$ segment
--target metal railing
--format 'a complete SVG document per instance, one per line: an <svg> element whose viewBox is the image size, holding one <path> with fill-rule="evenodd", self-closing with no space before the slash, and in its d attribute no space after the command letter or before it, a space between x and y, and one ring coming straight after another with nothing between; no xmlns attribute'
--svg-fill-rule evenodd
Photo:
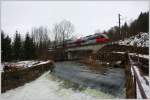
<svg viewBox="0 0 150 100"><path fill-rule="evenodd" d="M133 61L129 55L128 54L130 66L133 79L134 89L135 94L134 92L136 99L137 97L137 87L138 87L140 92L140 96L144 99L147 99L148 97L145 92L144 89L144 88L141 82L137 72L135 68L135 67L140 71L139 67L141 67L137 65L136 62ZM145 81L147 82L149 81L145 78ZM143 75L142 77L144 77ZM149 84L150 83L148 83L148 84Z"/></svg>

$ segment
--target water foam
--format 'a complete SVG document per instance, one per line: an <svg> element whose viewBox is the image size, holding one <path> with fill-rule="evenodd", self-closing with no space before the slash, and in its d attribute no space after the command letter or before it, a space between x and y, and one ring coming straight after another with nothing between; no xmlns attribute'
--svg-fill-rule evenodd
<svg viewBox="0 0 150 100"><path fill-rule="evenodd" d="M71 88L65 88L60 86L63 82L59 79L53 79L53 75L49 74L49 72L47 72L40 77L34 81L26 84L23 86L19 87L15 89L10 90L5 93L2 94L1 97L2 100L34 100L98 100L104 98L114 98L113 96L100 91L98 91L94 89L87 88L82 91L76 90L76 91Z"/></svg>

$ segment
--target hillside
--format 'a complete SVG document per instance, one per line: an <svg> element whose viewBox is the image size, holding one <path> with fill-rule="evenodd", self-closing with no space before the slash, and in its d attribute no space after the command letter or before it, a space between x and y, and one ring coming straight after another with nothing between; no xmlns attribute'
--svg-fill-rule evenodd
<svg viewBox="0 0 150 100"><path fill-rule="evenodd" d="M136 35L129 38L126 38L126 39L115 42L116 43L120 45L134 46L137 47L149 47L149 33L140 33Z"/></svg>

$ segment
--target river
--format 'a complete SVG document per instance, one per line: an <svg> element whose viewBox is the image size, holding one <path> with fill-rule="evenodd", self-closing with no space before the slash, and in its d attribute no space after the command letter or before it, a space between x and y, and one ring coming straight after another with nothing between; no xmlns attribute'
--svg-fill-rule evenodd
<svg viewBox="0 0 150 100"><path fill-rule="evenodd" d="M125 87L124 89L125 79L124 70L120 68L106 68L102 71L94 71L89 69L86 65L79 63L75 61L66 61L64 62L58 62L57 61L55 70L52 73L48 72L45 73L41 76L35 80L29 83L27 83L23 86L21 86L15 89L10 90L5 93L1 94L1 99L4 100L34 100L32 99L41 100L45 100L43 99L50 100L98 100L103 98L107 99L107 98L111 99L112 98L125 98Z"/></svg>

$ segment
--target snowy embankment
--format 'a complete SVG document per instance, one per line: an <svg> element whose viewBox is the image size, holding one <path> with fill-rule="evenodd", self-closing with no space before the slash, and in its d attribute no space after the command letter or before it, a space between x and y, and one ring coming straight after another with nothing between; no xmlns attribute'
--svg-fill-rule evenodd
<svg viewBox="0 0 150 100"><path fill-rule="evenodd" d="M131 38L126 38L126 39L115 42L113 43L116 44L129 46L144 47L149 47L149 33L140 33L134 36L129 37ZM129 55L136 56L143 58L149 59L149 55L146 55L134 53L129 53ZM115 53L119 53L123 54L126 52L113 52Z"/></svg>
<svg viewBox="0 0 150 100"><path fill-rule="evenodd" d="M46 63L50 62L50 60L46 61L42 61L32 60L27 60L29 61L25 61L11 62L7 62L1 63L1 67L0 70L3 71L4 66L7 66L5 65L12 67L19 68L17 69L22 69L30 67L35 66L42 64L46 64Z"/></svg>
<svg viewBox="0 0 150 100"><path fill-rule="evenodd" d="M134 53L127 53L131 56L134 56L143 58L148 59L149 59L149 55L146 55ZM125 54L127 52L112 52L114 53Z"/></svg>
<svg viewBox="0 0 150 100"><path fill-rule="evenodd" d="M149 47L149 33L140 33L134 36L129 37L131 38L126 38L126 39L115 42L116 43L120 45L134 46L141 47Z"/></svg>
<svg viewBox="0 0 150 100"><path fill-rule="evenodd" d="M45 64L49 62L50 61L40 61L33 60L29 61L20 61L14 64L18 67L20 67L27 68L33 66L40 65L41 64Z"/></svg>

